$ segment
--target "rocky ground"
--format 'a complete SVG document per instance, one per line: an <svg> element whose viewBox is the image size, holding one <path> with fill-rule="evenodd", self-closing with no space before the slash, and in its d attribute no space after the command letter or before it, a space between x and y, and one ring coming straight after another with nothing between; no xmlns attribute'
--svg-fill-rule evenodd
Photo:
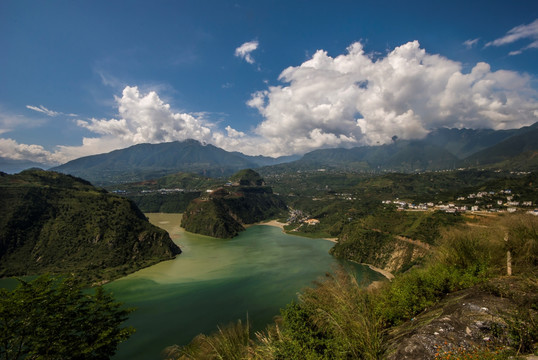
<svg viewBox="0 0 538 360"><path fill-rule="evenodd" d="M389 336L387 359L394 360L410 359L415 360L440 358L440 354L447 354L451 351L456 352L492 349L492 351L508 347L528 353L531 331L538 331L537 317L538 303L538 284L536 280L507 277L493 280L485 284L451 294L434 306L420 314L413 319L392 330ZM531 354L527 359L538 359Z"/></svg>

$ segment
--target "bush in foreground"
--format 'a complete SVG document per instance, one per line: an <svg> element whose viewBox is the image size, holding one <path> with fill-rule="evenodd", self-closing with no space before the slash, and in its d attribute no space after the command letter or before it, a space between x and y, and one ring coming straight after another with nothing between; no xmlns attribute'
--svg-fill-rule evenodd
<svg viewBox="0 0 538 360"><path fill-rule="evenodd" d="M30 282L20 280L18 287L13 290L0 289L0 359L10 360L21 359L107 359L114 354L119 343L129 338L134 331L131 327L120 327L125 320L132 309L122 309L121 304L114 301L111 295L105 293L101 286L92 291L85 291L71 278L59 280L44 275Z"/></svg>

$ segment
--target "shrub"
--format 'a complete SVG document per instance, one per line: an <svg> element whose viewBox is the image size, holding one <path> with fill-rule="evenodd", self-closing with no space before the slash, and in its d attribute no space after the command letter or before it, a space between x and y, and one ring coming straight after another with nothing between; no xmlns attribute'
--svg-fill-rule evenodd
<svg viewBox="0 0 538 360"><path fill-rule="evenodd" d="M42 276L31 282L22 282L13 292L0 288L0 359L107 359L115 353L117 345L129 338L134 331L132 327L120 328L132 309L121 309L121 304L114 302L112 297L98 287L93 295L85 291L70 278L61 281L47 276Z"/></svg>

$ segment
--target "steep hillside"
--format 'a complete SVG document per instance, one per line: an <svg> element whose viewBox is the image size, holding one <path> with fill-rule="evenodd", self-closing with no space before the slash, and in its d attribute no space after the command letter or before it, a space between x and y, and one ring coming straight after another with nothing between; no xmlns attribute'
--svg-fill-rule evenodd
<svg viewBox="0 0 538 360"><path fill-rule="evenodd" d="M0 276L30 275L47 272L56 273L74 273L92 281L109 280L161 261L173 258L182 251L171 240L166 232L150 224L137 207L130 201L95 188L86 181L66 175L39 170L28 170L16 175L0 174Z"/></svg>
<svg viewBox="0 0 538 360"><path fill-rule="evenodd" d="M271 188L263 185L263 179L255 172L251 170L244 170L232 177L235 185L225 187L214 191L207 197L194 200L190 203L182 218L182 225L187 231L220 238L230 238L235 236L244 229L244 225L254 223L277 216L286 211L287 207L283 200L272 192Z"/></svg>
<svg viewBox="0 0 538 360"><path fill-rule="evenodd" d="M439 237L442 229L464 222L461 216L439 212L398 212L391 209L383 209L379 208L368 215L345 225L339 235L337 244L331 250L331 254L337 257L346 259L361 263L367 263L390 272L403 272L413 265L420 262L424 256L430 253L431 248Z"/></svg>

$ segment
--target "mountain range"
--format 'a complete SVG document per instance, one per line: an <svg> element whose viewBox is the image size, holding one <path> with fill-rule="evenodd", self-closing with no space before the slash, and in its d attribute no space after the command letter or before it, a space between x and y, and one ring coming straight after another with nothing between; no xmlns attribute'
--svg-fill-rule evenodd
<svg viewBox="0 0 538 360"><path fill-rule="evenodd" d="M224 177L246 168L260 169L261 173L309 170L315 170L320 168L360 172L384 172L388 171L407 172L443 170L464 167L482 167L529 171L538 169L538 122L534 125L512 130L439 129L431 131L423 140L404 140L396 139L390 144L349 148L321 149L310 152L301 157L293 156L275 158L260 156L250 156L237 152L229 152L212 145L205 145L195 140L189 140L155 144L141 144L103 154L83 157L53 168L52 170L80 177L99 185L134 182L157 178L177 172L189 172L211 177Z"/></svg>
<svg viewBox="0 0 538 360"><path fill-rule="evenodd" d="M440 129L431 132L428 136L421 140L396 140L389 144L374 146L364 146L347 149L341 148L316 150L306 154L299 160L283 165L276 165L259 171L264 174L272 172L304 171L317 169L374 172L408 172L446 170L454 169L463 167L494 168L523 171L532 171L538 169L538 122L533 125L513 130Z"/></svg>
<svg viewBox="0 0 538 360"><path fill-rule="evenodd" d="M212 177L217 177L230 175L241 169L250 168L255 168L293 160L298 157L271 158L260 156L250 156L235 152L229 152L209 144L205 145L195 140L186 140L156 144L138 144L125 149L116 150L109 153L79 158L57 167L52 168L51 170L69 174L83 178L100 185L140 181L158 178L170 174L180 172L190 172Z"/></svg>

